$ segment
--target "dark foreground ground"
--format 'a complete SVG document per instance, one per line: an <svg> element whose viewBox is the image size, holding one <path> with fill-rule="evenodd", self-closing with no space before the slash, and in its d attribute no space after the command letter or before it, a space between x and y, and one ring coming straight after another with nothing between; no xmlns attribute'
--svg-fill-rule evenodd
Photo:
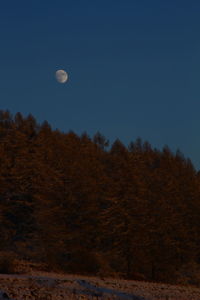
<svg viewBox="0 0 200 300"><path fill-rule="evenodd" d="M200 300L200 288L178 286L134 281L119 280L119 279L89 277L57 274L53 273L44 273L38 272L30 275L0 275L0 300L5 299L24 300L22 299L53 300L67 299L70 300L86 299L97 300L116 300L118 299L137 300Z"/></svg>

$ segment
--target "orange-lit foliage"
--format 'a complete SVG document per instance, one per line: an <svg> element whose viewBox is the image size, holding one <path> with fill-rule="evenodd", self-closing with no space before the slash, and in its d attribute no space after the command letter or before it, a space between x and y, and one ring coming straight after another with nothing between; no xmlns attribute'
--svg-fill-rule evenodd
<svg viewBox="0 0 200 300"><path fill-rule="evenodd" d="M138 276L149 280L170 282L179 279L181 267L192 262L199 263L199 237L200 203L199 176L188 159L184 158L179 150L175 155L167 146L161 151L153 149L148 142L142 142L139 138L126 147L117 139L108 150L108 140L98 132L92 139L85 133L79 137L73 132L63 133L58 130L52 130L51 126L46 122L39 126L33 116L24 117L18 112L13 118L8 111L0 111L0 243L1 251L13 251L23 258L47 263L49 269L62 269L68 272L118 274L125 277L131 278L138 274Z"/></svg>

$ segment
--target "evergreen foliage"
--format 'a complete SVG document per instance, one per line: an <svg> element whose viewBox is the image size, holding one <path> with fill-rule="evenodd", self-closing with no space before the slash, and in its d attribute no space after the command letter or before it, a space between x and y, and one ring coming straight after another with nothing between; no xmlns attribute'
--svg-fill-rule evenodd
<svg viewBox="0 0 200 300"><path fill-rule="evenodd" d="M0 251L12 251L24 259L46 263L49 269L88 274L119 275L126 278L143 278L147 280L167 282L181 282L181 272L185 267L194 265L197 270L200 262L200 228L200 177L189 160L178 149L175 154L166 146L160 151L151 147L150 143L139 138L126 148L118 138L108 150L109 141L98 131L91 140L85 132L79 137L73 132L63 133L58 130L53 130L47 122L39 125L31 114L26 118L19 112L14 117L7 111L0 111ZM197 277L194 273L194 282Z"/></svg>

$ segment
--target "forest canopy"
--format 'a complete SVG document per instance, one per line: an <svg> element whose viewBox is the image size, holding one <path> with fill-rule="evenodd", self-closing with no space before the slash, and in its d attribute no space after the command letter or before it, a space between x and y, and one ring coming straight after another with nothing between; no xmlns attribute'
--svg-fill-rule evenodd
<svg viewBox="0 0 200 300"><path fill-rule="evenodd" d="M167 145L161 150L152 148L151 144L138 138L126 147L118 138L110 145L106 137L98 132L91 138L85 133L79 136L72 131L65 133L58 130L53 130L47 121L39 125L32 115L25 117L19 112L13 117L9 111L0 111L0 251L11 251L24 260L44 263L49 270L61 270L67 272L85 274L98 274L104 276L119 276L124 278L168 282L186 282L200 284L199 268L200 258L200 177L190 161L178 150L174 154Z"/></svg>

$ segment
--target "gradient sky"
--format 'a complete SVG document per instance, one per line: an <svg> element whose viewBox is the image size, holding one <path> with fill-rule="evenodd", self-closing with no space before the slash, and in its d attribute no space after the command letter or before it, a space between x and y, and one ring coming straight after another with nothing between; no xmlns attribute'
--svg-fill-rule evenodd
<svg viewBox="0 0 200 300"><path fill-rule="evenodd" d="M54 127L66 131L71 129L80 134L86 130L91 137L98 130L113 142L118 136L126 145L140 136L143 140L147 140L155 147L161 148L166 144L174 151L178 148L193 161L196 167L200 169L200 1L157 0L70 0L49 1L36 0L22 1L21 0L0 1L0 109L9 109L13 114L19 111L26 115L31 112L39 122L46 120ZM66 70L69 74L69 81L65 84L59 84L55 79L55 71L60 68Z"/></svg>

